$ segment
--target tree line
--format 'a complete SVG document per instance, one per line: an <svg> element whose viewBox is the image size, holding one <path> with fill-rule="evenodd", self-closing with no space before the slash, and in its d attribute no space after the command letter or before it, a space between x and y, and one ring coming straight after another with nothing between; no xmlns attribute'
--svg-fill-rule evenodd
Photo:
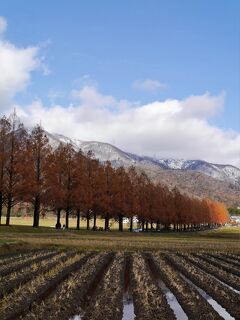
<svg viewBox="0 0 240 320"><path fill-rule="evenodd" d="M225 224L230 217L224 205L209 199L194 198L183 194L175 187L172 191L160 184L153 183L144 172L139 172L133 167L125 169L123 167L113 168L109 162L100 163L90 151L86 156L80 150L76 151L70 143L66 144L60 143L57 147L52 147L47 136L41 126L37 125L29 132L19 120L14 112L10 117L4 116L0 118L0 225L2 221L2 215L4 207L6 211L6 225L10 225L11 214L13 207L20 203L31 204L33 209L33 227L38 227L42 210L56 213L56 228L61 228L61 219L64 212L65 228L69 228L69 218L72 214L77 217L76 228L80 230L81 218L87 219L87 229L90 229L90 220L93 220L93 229L97 230L97 218L104 219L104 229L109 231L110 219L115 219L119 225L119 231L123 231L123 224L124 218L128 218L130 222L130 231L133 231L133 221L136 216L143 230L158 229L162 226L167 229L171 227L178 230Z"/></svg>
<svg viewBox="0 0 240 320"><path fill-rule="evenodd" d="M240 215L240 208L228 208L228 211L230 215Z"/></svg>

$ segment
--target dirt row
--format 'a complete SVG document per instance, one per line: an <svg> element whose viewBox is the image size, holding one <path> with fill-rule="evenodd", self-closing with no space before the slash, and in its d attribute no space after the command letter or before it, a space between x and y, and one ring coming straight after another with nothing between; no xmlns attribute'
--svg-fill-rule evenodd
<svg viewBox="0 0 240 320"><path fill-rule="evenodd" d="M70 318L83 312L83 308L87 301L89 296L91 296L91 292L98 283L98 278L108 267L112 260L112 254L100 253L98 254L93 254L88 257L79 269L71 273L68 278L59 284L53 292L39 303L33 304L30 312L25 316L20 319L28 320L37 319L35 320L45 319L58 320L56 319L67 320Z"/></svg>
<svg viewBox="0 0 240 320"><path fill-rule="evenodd" d="M158 254L153 254L153 259L151 262L151 257L149 254L149 262L154 264L155 269L169 289L171 290L179 302L181 306L187 315L189 319L195 320L196 319L202 320L209 319L223 319L219 315L198 292L197 290L188 283L180 276L179 272L168 263L162 256Z"/></svg>
<svg viewBox="0 0 240 320"><path fill-rule="evenodd" d="M68 259L64 262L59 263L57 266L38 276L24 285L20 287L10 294L5 296L0 302L0 316L1 320L15 320L20 318L20 316L28 312L31 308L32 304L36 301L40 301L47 295L62 281L67 278L70 273L80 268L82 264L86 261L88 254L75 254L74 256Z"/></svg>
<svg viewBox="0 0 240 320"><path fill-rule="evenodd" d="M178 256L175 254L169 254L165 256L165 257L175 268L181 272L196 285L200 288L206 292L214 299L223 307L228 311L231 316L237 318L235 319L240 319L240 307L239 309L240 301L240 295L237 294L232 290L220 283L213 277L192 264L183 258Z"/></svg>
<svg viewBox="0 0 240 320"><path fill-rule="evenodd" d="M96 320L100 319L111 320L111 319L120 320L122 319L123 309L123 301L124 279L124 253L117 253L113 261L99 285L94 295L91 300L91 302L87 308L82 318L84 320Z"/></svg>
<svg viewBox="0 0 240 320"><path fill-rule="evenodd" d="M214 265L199 257L194 256L186 253L182 254L181 252L180 256L184 257L184 258L206 272L214 276L222 282L225 283L235 289L239 291L240 291L240 281L239 277L227 272L224 270Z"/></svg>
<svg viewBox="0 0 240 320"><path fill-rule="evenodd" d="M234 266L235 267L240 268L240 261L237 261L236 259L229 257L226 256L220 253L215 253L213 254L208 254L211 256L217 259L221 260L226 263L230 263L229 264Z"/></svg>
<svg viewBox="0 0 240 320"><path fill-rule="evenodd" d="M0 287L0 320L7 320L39 320L48 319L55 320L59 319L64 320L74 319L75 316L80 316L82 320L123 320L123 300L127 289L132 294L134 307L135 320L170 319L176 319L177 317L172 309L172 302L168 303L170 294L168 291L168 298L164 284L169 288L190 320L200 319L198 320L209 319L218 320L223 319L197 290L193 283L206 292L231 314L236 319L240 319L240 295L216 279L218 279L238 290L239 286L239 277L209 262L212 259L224 264L217 256L213 257L204 253L200 254L175 253L142 253L138 252L132 253L102 253L90 252L84 253L53 251L42 251L23 256L23 260L13 260L9 263L15 271L8 273L1 278Z"/></svg>
<svg viewBox="0 0 240 320"><path fill-rule="evenodd" d="M240 262L240 255L236 254L228 253L221 253L222 255L228 258L230 258L235 261Z"/></svg>
<svg viewBox="0 0 240 320"><path fill-rule="evenodd" d="M11 261L13 262L3 264L0 268L0 276L2 277L8 275L8 274L18 270L21 268L27 267L29 264L34 262L37 263L45 259L52 257L58 253L55 251L44 250L44 251L37 252L33 254L24 256L21 260L17 259L17 261Z"/></svg>
<svg viewBox="0 0 240 320"><path fill-rule="evenodd" d="M13 253L1 256L0 257L0 268L3 265L12 263L13 262L19 260L21 260L28 256L28 257L32 255L37 252L40 252L40 250L36 251L36 250L34 251L30 251L22 253Z"/></svg>
<svg viewBox="0 0 240 320"><path fill-rule="evenodd" d="M148 267L143 257L140 253L133 253L132 258L131 279L132 277L131 285L133 297L134 305L134 310L136 317L135 319L140 320L165 319L171 320L176 318L172 310L168 304L165 296L153 279L150 274Z"/></svg>
<svg viewBox="0 0 240 320"><path fill-rule="evenodd" d="M199 257L221 269L226 271L227 272L237 276L240 277L240 272L239 268L228 263L213 257L208 254L196 253L198 254L193 254L197 257Z"/></svg>
<svg viewBox="0 0 240 320"><path fill-rule="evenodd" d="M50 269L54 267L58 264L65 261L69 258L75 254L72 252L67 253L63 252L59 252L59 253L49 258L43 257L43 259L39 262L32 262L28 267L22 268L15 272L13 272L7 275L1 279L0 286L0 298L2 298L7 294L8 294L21 285L21 286L27 282L31 280L40 274L45 272Z"/></svg>

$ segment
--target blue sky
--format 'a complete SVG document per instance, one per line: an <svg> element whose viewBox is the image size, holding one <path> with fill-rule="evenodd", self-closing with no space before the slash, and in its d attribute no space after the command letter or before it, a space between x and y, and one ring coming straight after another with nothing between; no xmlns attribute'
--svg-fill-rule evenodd
<svg viewBox="0 0 240 320"><path fill-rule="evenodd" d="M58 0L47 1L17 0L9 0L0 2L0 15L6 19L8 25L3 37L17 48L25 48L29 46L37 46L39 55L50 72L46 75L33 68L30 73L31 78L24 90L16 90L12 100L18 104L25 105L39 99L43 105L57 104L68 107L72 102L71 90L78 90L85 85L96 87L98 91L119 101L125 100L142 105L157 101L161 102L170 99L182 100L192 96L200 96L208 92L210 96L224 95L224 108L219 108L214 117L207 117L208 124L223 130L240 132L240 25L239 21L240 1L217 0L204 1L176 0L165 1L157 0L128 1Z"/></svg>

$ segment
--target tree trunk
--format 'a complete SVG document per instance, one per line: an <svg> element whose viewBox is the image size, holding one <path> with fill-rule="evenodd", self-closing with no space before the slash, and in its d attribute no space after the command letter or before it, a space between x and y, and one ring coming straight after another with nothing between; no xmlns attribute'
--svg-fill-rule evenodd
<svg viewBox="0 0 240 320"><path fill-rule="evenodd" d="M118 218L119 218L119 231L122 232L123 230L123 216L120 214Z"/></svg>
<svg viewBox="0 0 240 320"><path fill-rule="evenodd" d="M13 130L11 134L11 146L10 159L9 178L8 186L9 186L7 197L7 208L6 221L6 225L9 226L10 224L11 209L13 204L13 197L12 193L13 187L13 175L14 170L13 167L14 159L15 141L14 132L15 128L13 128Z"/></svg>
<svg viewBox="0 0 240 320"><path fill-rule="evenodd" d="M131 217L130 220L130 232L132 232L133 228L133 217Z"/></svg>
<svg viewBox="0 0 240 320"><path fill-rule="evenodd" d="M143 218L142 223L142 230L144 233L145 229L145 220Z"/></svg>
<svg viewBox="0 0 240 320"><path fill-rule="evenodd" d="M90 214L88 210L86 217L87 221L87 230L91 229L90 228Z"/></svg>
<svg viewBox="0 0 240 320"><path fill-rule="evenodd" d="M60 229L61 227L61 220L60 222L61 218L61 209L59 209L61 208L57 209L57 218L56 229Z"/></svg>
<svg viewBox="0 0 240 320"><path fill-rule="evenodd" d="M79 230L80 230L80 211L78 208L77 213L77 224L76 229Z"/></svg>
<svg viewBox="0 0 240 320"><path fill-rule="evenodd" d="M94 212L93 221L93 230L96 230L97 227L96 224L97 217L96 212Z"/></svg>
<svg viewBox="0 0 240 320"><path fill-rule="evenodd" d="M2 217L3 203L3 195L1 191L0 194L0 226L2 223Z"/></svg>
<svg viewBox="0 0 240 320"><path fill-rule="evenodd" d="M107 213L105 217L105 230L106 232L109 228L109 213Z"/></svg>
<svg viewBox="0 0 240 320"><path fill-rule="evenodd" d="M10 224L11 209L12 207L12 197L9 193L8 197L7 206L6 221L6 226L9 226Z"/></svg>
<svg viewBox="0 0 240 320"><path fill-rule="evenodd" d="M39 223L40 211L40 195L38 194L35 195L34 206L34 212L33 223L33 227L39 227Z"/></svg>
<svg viewBox="0 0 240 320"><path fill-rule="evenodd" d="M65 228L68 229L69 227L69 212L70 208L68 206L66 210L65 224Z"/></svg>
<svg viewBox="0 0 240 320"><path fill-rule="evenodd" d="M147 220L146 222L146 232L148 232L149 231L148 222Z"/></svg>

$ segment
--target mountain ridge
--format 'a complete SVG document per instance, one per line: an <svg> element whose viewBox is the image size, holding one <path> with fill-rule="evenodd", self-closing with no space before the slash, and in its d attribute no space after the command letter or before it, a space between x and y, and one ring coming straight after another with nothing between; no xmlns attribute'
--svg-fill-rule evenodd
<svg viewBox="0 0 240 320"><path fill-rule="evenodd" d="M85 141L76 139L72 139L60 134L52 133L46 132L51 144L56 146L59 142L66 143L71 143L75 149L81 149L85 153L91 150L96 158L103 162L108 161L112 162L116 166L125 166L141 164L157 166L162 169L183 170L191 170L201 172L220 180L229 180L232 182L236 182L240 185L240 170L238 167L228 164L218 164L196 159L194 160L177 159L169 158L160 158L160 159L147 156L141 156L128 152L126 152L115 146L109 143L94 141ZM51 140L56 140L53 144Z"/></svg>
<svg viewBox="0 0 240 320"><path fill-rule="evenodd" d="M171 188L176 186L181 190L186 193L201 197L211 197L219 201L223 201L230 206L240 206L240 169L232 165L217 164L208 162L203 160L191 160L164 158L160 159L147 156L141 156L128 152L126 152L115 146L109 143L94 141L85 141L76 139L72 139L60 134L45 132L52 147L55 148L61 143L71 143L76 151L81 149L83 153L92 152L95 158L102 162L110 161L113 166L117 167L121 166L126 167L134 166L139 170L145 171L151 179L157 182L161 182Z"/></svg>

